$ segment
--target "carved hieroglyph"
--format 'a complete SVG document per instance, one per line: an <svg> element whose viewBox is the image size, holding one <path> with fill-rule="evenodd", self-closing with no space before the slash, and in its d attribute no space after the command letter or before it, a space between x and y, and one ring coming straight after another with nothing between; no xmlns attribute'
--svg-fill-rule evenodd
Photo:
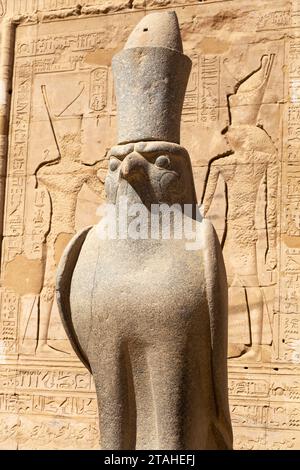
<svg viewBox="0 0 300 470"><path fill-rule="evenodd" d="M146 12L162 7L176 9L186 51L193 62L182 116L182 144L190 150L198 195L217 230L223 245L229 280L230 310L230 331L229 387L235 448L296 449L300 447L299 418L300 385L299 381L300 357L300 163L299 159L300 77L300 9L298 0L212 1L173 0L169 3L156 0L117 0L113 2L60 0L4 0L0 2L1 30L1 145L1 191L5 191L5 208L1 215L4 228L1 263L1 286L0 448L94 448L98 447L97 408L91 378L74 356L62 329L55 304L52 300L53 272L64 246L75 231L97 221L96 211L101 199L101 186L106 166L106 151L115 140L115 103L110 65L112 54L121 49L132 28ZM9 130L3 123L8 116L11 95L11 112ZM4 56L12 58L14 49L14 66Z"/></svg>

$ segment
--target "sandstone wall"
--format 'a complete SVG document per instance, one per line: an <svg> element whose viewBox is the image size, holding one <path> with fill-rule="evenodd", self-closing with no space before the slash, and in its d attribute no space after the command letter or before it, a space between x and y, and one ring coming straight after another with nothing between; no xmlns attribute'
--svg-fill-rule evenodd
<svg viewBox="0 0 300 470"><path fill-rule="evenodd" d="M75 357L61 326L53 293L55 270L63 248L75 231L98 220L96 210L102 200L107 150L115 142L115 101L110 64L112 55L121 48L133 27L145 13L159 8L176 9L180 23L185 51L194 61L185 101L182 122L182 143L191 153L199 200L214 223L223 246L230 288L229 381L232 418L236 449L298 449L300 445L300 193L300 0L109 0L0 0L1 30L0 63L0 230L3 234L1 258L0 365L0 449L93 449L98 447L97 407L92 378Z"/></svg>

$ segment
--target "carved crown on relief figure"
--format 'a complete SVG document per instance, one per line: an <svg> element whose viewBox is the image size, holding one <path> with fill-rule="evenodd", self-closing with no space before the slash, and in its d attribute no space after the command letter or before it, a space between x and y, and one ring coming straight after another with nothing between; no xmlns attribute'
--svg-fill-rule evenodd
<svg viewBox="0 0 300 470"><path fill-rule="evenodd" d="M231 117L232 124L236 126L241 125L256 125L259 111L261 107L274 61L274 54L262 55L260 66L253 72L236 85L235 90L235 94L230 95L229 98Z"/></svg>

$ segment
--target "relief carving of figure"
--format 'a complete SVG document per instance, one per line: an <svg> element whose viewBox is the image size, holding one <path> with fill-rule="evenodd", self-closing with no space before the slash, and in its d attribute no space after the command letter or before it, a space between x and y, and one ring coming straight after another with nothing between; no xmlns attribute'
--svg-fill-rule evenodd
<svg viewBox="0 0 300 470"><path fill-rule="evenodd" d="M226 210L225 228L222 243L229 288L229 357L240 357L244 360L260 361L263 341L263 319L264 307L268 312L269 329L272 329L272 320L263 289L265 285L260 272L262 268L272 271L276 266L276 209L277 187L277 151L267 132L257 125L257 117L269 78L274 58L272 54L262 56L260 67L236 86L235 93L228 97L230 124L224 134L226 140L231 150L229 155L213 158L209 165L202 201L204 215L208 212L214 196L219 179L223 179L225 186Z"/></svg>
<svg viewBox="0 0 300 470"><path fill-rule="evenodd" d="M6 0L0 0L0 18L2 15L3 17L6 11Z"/></svg>
<svg viewBox="0 0 300 470"><path fill-rule="evenodd" d="M92 165L83 163L81 153L81 131L67 133L59 137L54 129L54 125L47 98L45 86L42 89L48 113L52 126L59 156L53 160L42 162L38 167L35 174L36 178L36 191L45 190L49 198L50 210L49 228L44 236L42 252L42 261L43 279L40 293L32 298L30 302L25 304L28 310L25 314L27 318L25 329L34 306L38 309L38 328L36 350L36 354L56 354L61 355L62 351L48 344L48 334L53 303L55 295L55 279L57 266L64 248L75 233L75 215L78 195L85 184L102 200L104 191L103 184L96 173L106 164L104 160L99 161ZM26 330L20 333L21 339L26 336ZM26 353L26 347L22 347L21 352Z"/></svg>

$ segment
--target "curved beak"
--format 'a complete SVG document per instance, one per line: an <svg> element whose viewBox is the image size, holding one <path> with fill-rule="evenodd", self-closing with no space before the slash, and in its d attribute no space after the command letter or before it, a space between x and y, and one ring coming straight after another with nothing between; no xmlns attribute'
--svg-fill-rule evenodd
<svg viewBox="0 0 300 470"><path fill-rule="evenodd" d="M127 181L147 175L147 171L146 167L148 162L137 152L133 152L128 155L125 158L122 162L120 168L119 176Z"/></svg>

